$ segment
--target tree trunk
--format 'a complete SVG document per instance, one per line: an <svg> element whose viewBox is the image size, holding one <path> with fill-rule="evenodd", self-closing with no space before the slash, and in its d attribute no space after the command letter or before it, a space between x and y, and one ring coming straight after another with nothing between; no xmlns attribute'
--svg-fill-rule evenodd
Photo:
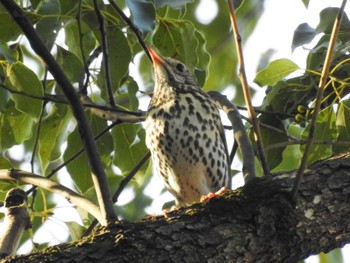
<svg viewBox="0 0 350 263"><path fill-rule="evenodd" d="M93 234L76 242L56 246L26 256L7 258L5 262L196 262L296 262L310 255L328 251L346 244L350 239L350 154L345 154L321 161L312 165L306 173L298 194L296 204L291 203L288 192L291 188L295 174L294 172L257 179L240 189L227 192L223 196L170 213L166 217L160 216L135 223L123 222L96 229Z"/></svg>

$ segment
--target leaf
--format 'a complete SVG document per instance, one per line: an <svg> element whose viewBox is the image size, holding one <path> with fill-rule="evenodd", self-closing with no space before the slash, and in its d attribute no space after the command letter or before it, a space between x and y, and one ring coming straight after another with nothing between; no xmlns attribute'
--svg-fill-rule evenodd
<svg viewBox="0 0 350 263"><path fill-rule="evenodd" d="M338 134L337 141L350 141L350 100L348 99L341 102L340 102L336 118L336 123L338 130ZM340 146L336 145L338 146L334 146L334 150L336 153L340 153L349 150L349 146Z"/></svg>
<svg viewBox="0 0 350 263"><path fill-rule="evenodd" d="M77 23L76 21L70 21L72 22L65 26L64 30L66 35L65 42L68 47L68 50L77 56L82 62L82 52L80 48L80 36ZM82 48L84 53L85 59L88 59L88 57L91 52L94 48L96 44L96 40L94 35L90 28L87 26L85 22L81 20L81 34Z"/></svg>
<svg viewBox="0 0 350 263"><path fill-rule="evenodd" d="M39 96L43 96L43 89L41 83L34 72L32 71L20 62L16 62L10 65L7 65L7 78L6 82L11 88L20 92L24 92L28 94ZM12 94L12 100L16 103L16 108L24 113L28 114L33 120L37 121L42 109L42 102L39 100L30 98L26 96L19 94Z"/></svg>
<svg viewBox="0 0 350 263"><path fill-rule="evenodd" d="M113 163L122 171L123 175L127 175L144 156L148 150L145 144L145 133L143 128L139 125L127 124L123 124L113 129L112 133L114 140L114 148L115 154L113 159Z"/></svg>
<svg viewBox="0 0 350 263"><path fill-rule="evenodd" d="M153 30L155 25L155 21L156 15L155 10L153 5L153 1L147 0L126 0L127 5L132 15L132 18L135 25L143 34L147 33Z"/></svg>
<svg viewBox="0 0 350 263"><path fill-rule="evenodd" d="M51 50L55 42L58 32L60 28L59 18L60 12L60 2L57 0L42 0L38 7L37 14L41 15L40 19L36 25L36 30L42 38L47 48Z"/></svg>
<svg viewBox="0 0 350 263"><path fill-rule="evenodd" d="M317 117L317 123L315 129L314 136L313 140L334 140L337 136L336 117L334 112L332 106L328 106L328 107L322 110ZM312 144L308 160L308 163L311 163L317 160L328 157L332 154L332 146L330 145ZM302 139L306 139L308 135L310 128L310 123L305 129L302 134ZM301 148L301 155L303 153L305 146L303 145L299 148Z"/></svg>
<svg viewBox="0 0 350 263"><path fill-rule="evenodd" d="M72 53L59 46L57 46L57 61L61 66L69 80L73 83L78 82L80 81L81 75L84 69L83 65L81 61L81 60Z"/></svg>
<svg viewBox="0 0 350 263"><path fill-rule="evenodd" d="M288 59L279 59L274 61L273 61L264 69L258 72L254 80L255 83L262 87L268 85L274 85L279 81L298 69L300 68L295 64L295 63Z"/></svg>
<svg viewBox="0 0 350 263"><path fill-rule="evenodd" d="M302 23L295 29L292 42L292 51L294 51L294 49L305 44L307 44L311 42L316 35L316 30L308 24L306 23Z"/></svg>
<svg viewBox="0 0 350 263"><path fill-rule="evenodd" d="M310 0L302 0L303 3L306 8L308 8L308 7Z"/></svg>
<svg viewBox="0 0 350 263"><path fill-rule="evenodd" d="M14 41L22 32L18 25L17 24L13 19L9 13L3 9L1 5L0 6L0 11L1 9L0 16L0 22L1 20L0 27L0 39L7 42L8 41Z"/></svg>
<svg viewBox="0 0 350 263"><path fill-rule="evenodd" d="M107 35L109 67L111 77L112 87L113 91L117 91L121 84L122 80L128 73L129 68L129 64L131 60L131 55L130 48L123 32L117 27L113 26L108 28ZM103 96L105 97L106 92L105 77L105 67L103 61L101 68L100 74L98 76L97 80Z"/></svg>
<svg viewBox="0 0 350 263"><path fill-rule="evenodd" d="M16 59L14 56L14 51L9 48L6 42L5 42L0 39L0 55L6 59L7 60L9 64L13 63L17 60Z"/></svg>
<svg viewBox="0 0 350 263"><path fill-rule="evenodd" d="M166 57L171 57L179 60L188 66L192 70L195 68L200 71L205 72L205 76L207 74L209 66L210 57L205 48L205 40L201 34L197 31L191 22L183 20L171 20L161 19L152 38L154 46L155 46L159 49L161 54ZM200 80L206 79L202 76ZM203 81L200 85L204 85Z"/></svg>
<svg viewBox="0 0 350 263"><path fill-rule="evenodd" d="M193 2L195 0L179 0L175 1L171 0L155 0L155 6L158 8L160 8L165 6L169 6L175 9L181 9L185 4Z"/></svg>
<svg viewBox="0 0 350 263"><path fill-rule="evenodd" d="M64 105L53 105L50 114L42 121L41 128L41 132L40 132L38 149L39 153L39 157L41 164L41 168L44 173L49 163L58 159L61 155L61 148L62 144L66 141L68 135L66 131L71 120L71 115L70 111L67 111L67 107Z"/></svg>
<svg viewBox="0 0 350 263"><path fill-rule="evenodd" d="M82 226L77 223L78 222L71 221L69 222L65 222L65 223L69 229L69 233L71 238L71 241L75 241L79 240L82 236L84 232L86 229Z"/></svg>
<svg viewBox="0 0 350 263"><path fill-rule="evenodd" d="M10 102L4 114L0 114L0 151L10 148L15 145L20 144L32 137L32 131L34 123L32 119L27 114L17 111L14 106L12 101Z"/></svg>
<svg viewBox="0 0 350 263"><path fill-rule="evenodd" d="M84 152L77 158L76 158L66 166L67 170L71 177L75 185L79 191L79 193L84 193L93 186L93 184L91 176L91 172L85 152ZM67 148L63 156L64 162L71 158L79 151L83 148L81 141L80 135L76 127L73 132L69 134L67 142Z"/></svg>

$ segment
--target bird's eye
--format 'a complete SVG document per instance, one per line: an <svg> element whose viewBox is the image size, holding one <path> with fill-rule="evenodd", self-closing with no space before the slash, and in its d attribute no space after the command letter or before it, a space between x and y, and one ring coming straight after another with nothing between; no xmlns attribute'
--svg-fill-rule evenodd
<svg viewBox="0 0 350 263"><path fill-rule="evenodd" d="M181 63L179 63L176 65L176 69L180 72L184 72L185 68L185 66Z"/></svg>

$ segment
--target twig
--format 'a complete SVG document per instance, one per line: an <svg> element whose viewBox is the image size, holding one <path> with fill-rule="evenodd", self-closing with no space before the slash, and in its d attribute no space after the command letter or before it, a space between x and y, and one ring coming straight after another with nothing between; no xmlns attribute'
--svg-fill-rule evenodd
<svg viewBox="0 0 350 263"><path fill-rule="evenodd" d="M83 94L87 95L86 87L89 80L90 74L89 67L84 53L83 44L83 37L81 25L81 14L82 0L79 0L78 8L78 12L76 20L77 20L78 31L79 35L79 46L82 58L84 69L84 70L82 73L82 77L80 81L79 82L79 90L84 93ZM86 79L85 85L84 83L84 79ZM85 76L86 74L86 78Z"/></svg>
<svg viewBox="0 0 350 263"><path fill-rule="evenodd" d="M66 166L77 158L84 152L84 148L82 148L72 156L59 165L55 168L51 170L51 171L48 175L44 176L47 178L51 178L54 175L60 170L64 167ZM97 141L107 132L115 126L121 123L122 122L115 122L111 124L98 134L94 139ZM25 192L28 194L29 194L35 190L36 188L36 186L34 186Z"/></svg>
<svg viewBox="0 0 350 263"><path fill-rule="evenodd" d="M45 45L43 41L34 28L23 10L12 0L0 0L0 1L10 14L19 26L26 37L35 53L45 62L50 72L65 95L71 106L73 114L77 122L78 127L91 169L92 173L92 179L94 183L95 189L97 195L102 216L102 225L106 225L110 222L114 222L117 218L113 208L113 205L109 188L106 176L99 153L98 149L93 137L90 125L79 98L72 85L59 65Z"/></svg>
<svg viewBox="0 0 350 263"><path fill-rule="evenodd" d="M97 0L94 0L94 6L97 19L99 23L99 27L101 39L101 43L105 73L105 80L109 103L112 108L116 107L113 93L110 73L109 62L108 49L107 38L105 30L105 26L104 19L100 11L99 6Z"/></svg>
<svg viewBox="0 0 350 263"><path fill-rule="evenodd" d="M18 170L14 170L0 169L0 180L13 181L15 180L34 185L47 190L53 193L59 194L65 197L69 201L81 208L86 210L98 220L102 225L105 220L101 214L99 207L84 197L80 195L72 190L60 184L42 176L27 172Z"/></svg>
<svg viewBox="0 0 350 263"><path fill-rule="evenodd" d="M306 168L313 140L314 134L316 127L318 114L320 110L324 89L327 82L329 71L331 64L332 55L334 48L337 36L340 28L341 22L344 12L344 10L347 0L343 0L342 4L339 10L333 26L332 32L325 60L320 79L316 96L315 105L310 124L310 128L305 147L303 155L300 166L297 172L296 178L291 193L291 197L294 202L303 176L303 174Z"/></svg>
<svg viewBox="0 0 350 263"><path fill-rule="evenodd" d="M136 112L124 110L119 108L113 108L106 106L102 105L98 105L92 102L90 98L82 94L80 98L83 104L82 105L91 109L93 114L98 116L107 120L118 121L126 123L136 123L144 121L145 117L145 112L141 111ZM46 94L43 96L38 96L27 93L23 91L19 91L11 89L1 84L0 83L0 87L12 93L21 95L40 100L47 101L64 104L68 104L69 103L66 98L59 95Z"/></svg>
<svg viewBox="0 0 350 263"><path fill-rule="evenodd" d="M234 132L234 137L240 147L243 158L243 175L246 182L256 177L255 170L255 157L253 148L249 139L246 132L245 127L242 121L241 115L239 114L238 110L227 98L227 97L216 91L209 91L208 94L215 100L218 105L227 115L232 125Z"/></svg>
<svg viewBox="0 0 350 263"><path fill-rule="evenodd" d="M230 16L233 29L235 42L238 55L238 58L240 66L239 75L241 80L243 92L247 106L249 118L251 119L254 132L254 138L257 145L258 152L263 171L265 175L268 175L270 172L264 151L262 139L259 125L259 121L256 116L253 105L252 104L250 92L245 72L245 68L242 48L241 41L241 37L239 34L237 22L236 20L234 8L232 0L228 0L228 3L230 12Z"/></svg>
<svg viewBox="0 0 350 263"><path fill-rule="evenodd" d="M126 23L129 27L134 33L137 38L140 45L141 45L145 52L149 60L152 61L152 60L146 45L140 33L140 32L133 23L124 13L119 7L113 0L108 0L108 1L112 7L121 17Z"/></svg>
<svg viewBox="0 0 350 263"><path fill-rule="evenodd" d="M113 197L113 202L116 203L121 193L124 189L125 187L135 175L141 168L151 156L150 152L148 152L139 162L128 175L121 180L118 188L114 194ZM86 231L84 232L83 236L86 236L90 234L92 230L97 224L97 220L94 220L90 225Z"/></svg>

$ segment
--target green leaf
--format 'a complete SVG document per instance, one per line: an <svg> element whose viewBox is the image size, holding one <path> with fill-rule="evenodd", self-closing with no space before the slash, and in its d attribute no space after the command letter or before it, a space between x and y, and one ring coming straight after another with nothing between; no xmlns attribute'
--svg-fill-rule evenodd
<svg viewBox="0 0 350 263"><path fill-rule="evenodd" d="M288 141L288 138L283 134L274 130L262 129L261 134L264 146L265 145L272 146L276 144L282 143ZM269 166L272 169L282 162L282 152L284 151L285 147L286 146L282 147L279 147L266 150L265 153ZM259 118L261 122L272 127L276 128L280 130L284 130L284 128L283 124L280 119L270 115L263 115Z"/></svg>
<svg viewBox="0 0 350 263"><path fill-rule="evenodd" d="M38 7L37 13L41 15L40 19L36 25L36 30L42 38L47 48L51 50L56 40L57 34L60 28L59 18L60 12L60 2L57 0L42 0Z"/></svg>
<svg viewBox="0 0 350 263"><path fill-rule="evenodd" d="M119 167L123 174L124 175L128 174L135 166L144 156L148 150L145 144L145 133L143 128L139 125L127 124L123 124L115 128L112 132L114 140L114 147L115 153L113 161L114 164Z"/></svg>
<svg viewBox="0 0 350 263"><path fill-rule="evenodd" d="M310 0L302 0L303 3L306 8L308 8L308 7Z"/></svg>
<svg viewBox="0 0 350 263"><path fill-rule="evenodd" d="M41 168L43 172L45 171L48 166L50 162L57 160L61 155L61 145L65 142L68 135L66 131L71 120L71 115L70 111L67 111L67 107L64 105L53 105L50 113L43 121L41 125L41 130L39 138L39 143L38 147L39 153L39 157L41 164Z"/></svg>
<svg viewBox="0 0 350 263"><path fill-rule="evenodd" d="M79 58L80 58L82 62L82 52L80 48L80 36L77 23L76 21L72 21L64 28L66 36L65 41L65 42L68 47L68 50L74 54ZM88 27L84 21L81 21L81 34L82 48L84 53L85 59L88 59L88 57L91 52L94 48L96 44L96 40L94 35L90 28Z"/></svg>
<svg viewBox="0 0 350 263"><path fill-rule="evenodd" d="M135 25L140 31L144 34L153 30L155 25L155 21L156 15L155 10L153 5L153 1L147 0L126 0L127 5L132 15L132 18Z"/></svg>
<svg viewBox="0 0 350 263"><path fill-rule="evenodd" d="M341 102L340 102L336 118L336 123L338 130L338 134L337 141L345 141L349 142L350 140L350 100L348 99ZM340 146L336 145L338 146L334 146L334 150L336 153L340 153L349 150L349 146Z"/></svg>
<svg viewBox="0 0 350 263"><path fill-rule="evenodd" d="M207 74L209 66L210 57L205 48L205 39L195 28L191 22L184 20L173 20L161 19L153 36L153 44L159 49L161 54L166 57L171 57L179 60L187 65L192 70L196 69ZM201 81L206 78L201 77ZM201 82L200 85L205 84Z"/></svg>
<svg viewBox="0 0 350 263"><path fill-rule="evenodd" d="M16 23L8 12L2 12L4 11L0 12L0 22L1 20L0 27L0 39L7 42L8 41L12 41L16 39L22 32L18 25Z"/></svg>
<svg viewBox="0 0 350 263"><path fill-rule="evenodd" d="M31 95L43 96L43 89L41 83L33 71L32 71L20 62L16 62L10 65L7 65L7 78L6 82L11 88L20 92L24 92ZM15 103L18 110L29 115L33 120L37 121L42 109L42 101L35 99L30 98L26 96L19 94L12 94L12 98Z"/></svg>
<svg viewBox="0 0 350 263"><path fill-rule="evenodd" d="M305 44L307 44L311 42L316 35L316 30L306 23L303 23L299 25L294 32L292 43L292 51L294 51L294 49Z"/></svg>
<svg viewBox="0 0 350 263"><path fill-rule="evenodd" d="M181 9L185 4L193 2L195 0L179 0L175 1L171 0L155 0L155 6L158 8L160 8L165 6L169 6L175 9Z"/></svg>
<svg viewBox="0 0 350 263"><path fill-rule="evenodd" d="M79 82L82 73L84 69L83 65L80 59L72 53L59 46L57 46L57 61L61 66L65 73L68 78L72 83Z"/></svg>
<svg viewBox="0 0 350 263"><path fill-rule="evenodd" d="M262 87L268 85L274 85L279 81L298 69L300 68L295 64L295 63L288 59L279 59L274 61L273 61L264 69L258 72L254 80L255 83Z"/></svg>
<svg viewBox="0 0 350 263"><path fill-rule="evenodd" d="M0 58L3 57L7 60L10 64L15 62L16 60L15 56L14 55L14 51L9 48L7 43L3 41L0 38Z"/></svg>
<svg viewBox="0 0 350 263"><path fill-rule="evenodd" d="M315 129L314 136L313 140L336 140L338 133L336 125L336 117L334 112L332 106L328 106L328 107L324 109L318 114L317 119L317 123ZM328 157L332 154L332 145L312 144L308 160L308 164L318 160ZM310 123L305 129L302 134L302 139L306 139L308 135L310 128ZM301 155L303 153L305 146L301 146Z"/></svg>
<svg viewBox="0 0 350 263"><path fill-rule="evenodd" d="M14 166L6 157L0 156L0 169L9 169L14 168ZM0 200L2 200L1 198Z"/></svg>
<svg viewBox="0 0 350 263"><path fill-rule="evenodd" d="M131 54L129 45L125 36L123 32L117 27L113 26L114 27L109 27L106 33L107 35L109 66L113 91L116 92L122 83L122 79L127 76L129 68L129 64L131 60ZM102 62L101 70L97 80L103 96L104 98L106 93L105 74L105 70L104 62Z"/></svg>
<svg viewBox="0 0 350 263"><path fill-rule="evenodd" d="M27 114L17 111L14 106L13 102L10 102L4 113L0 115L0 151L10 148L15 145L20 144L32 137L32 130L34 123L33 121Z"/></svg>
<svg viewBox="0 0 350 263"><path fill-rule="evenodd" d="M69 233L71 238L71 241L76 241L80 239L83 235L83 234L86 229L82 226L76 222L72 221L68 222L65 222L65 223L69 229Z"/></svg>
<svg viewBox="0 0 350 263"><path fill-rule="evenodd" d="M341 249L337 248L327 253L320 253L319 256L319 263L328 263L335 262L333 263L340 262L344 262L344 261Z"/></svg>
<svg viewBox="0 0 350 263"><path fill-rule="evenodd" d="M93 186L92 178L91 176L91 172L85 152L84 152L77 158L76 158L66 166L67 170L80 193L84 193ZM81 141L80 135L77 128L68 136L67 144L67 148L63 156L64 162L71 158L79 151L83 148Z"/></svg>

